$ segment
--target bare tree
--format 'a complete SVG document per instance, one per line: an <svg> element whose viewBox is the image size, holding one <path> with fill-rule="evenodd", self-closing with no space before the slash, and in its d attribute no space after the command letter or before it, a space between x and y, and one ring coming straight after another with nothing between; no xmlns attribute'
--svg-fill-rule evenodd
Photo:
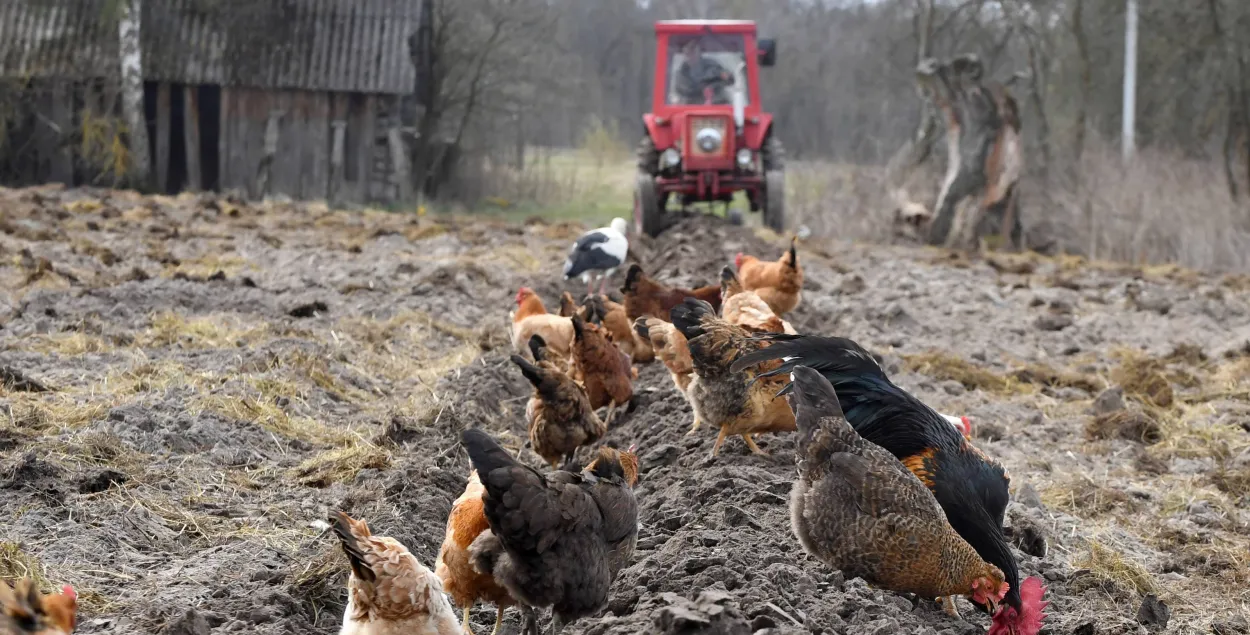
<svg viewBox="0 0 1250 635"><path fill-rule="evenodd" d="M924 61L917 69L917 77L943 116L947 140L947 172L935 205L929 232L929 243L951 246L969 246L987 216L997 217L1003 237L1018 246L1022 241L1022 231L1017 208L1018 182L1023 164L1020 142L1020 121L1016 102L1001 83L982 80L983 67L976 55L964 55L944 63L932 58Z"/></svg>
<svg viewBox="0 0 1250 635"><path fill-rule="evenodd" d="M118 6L118 25L122 112L128 128L131 177L139 184L148 185L150 180L149 145L143 96L144 82L141 40L141 0L120 0Z"/></svg>

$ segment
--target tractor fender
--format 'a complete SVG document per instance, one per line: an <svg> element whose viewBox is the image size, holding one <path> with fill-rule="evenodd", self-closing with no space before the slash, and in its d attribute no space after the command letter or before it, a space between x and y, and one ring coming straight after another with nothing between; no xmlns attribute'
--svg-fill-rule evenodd
<svg viewBox="0 0 1250 635"><path fill-rule="evenodd" d="M666 121L663 125L657 123L657 117L653 114L648 113L643 115L644 124L647 135L650 137L656 149L662 151L673 146L676 142L674 130L671 124L671 120Z"/></svg>
<svg viewBox="0 0 1250 635"><path fill-rule="evenodd" d="M744 132L746 147L757 150L760 149L770 133L773 120L772 115L767 113L760 113L754 117L758 118L758 123L746 126Z"/></svg>

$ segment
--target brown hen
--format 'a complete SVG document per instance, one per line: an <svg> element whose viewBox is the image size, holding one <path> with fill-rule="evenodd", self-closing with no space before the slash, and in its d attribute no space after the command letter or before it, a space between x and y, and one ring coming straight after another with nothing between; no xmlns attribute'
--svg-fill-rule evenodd
<svg viewBox="0 0 1250 635"><path fill-rule="evenodd" d="M846 420L832 384L818 372L802 365L792 369L790 396L796 415L799 438L798 477L791 491L791 522L793 531L807 553L834 568L878 586L931 599L963 594L995 609L1008 590L1002 570L988 563L951 527L932 493L892 454L859 436Z"/></svg>
<svg viewBox="0 0 1250 635"><path fill-rule="evenodd" d="M731 370L731 366L741 356L767 345L754 339L745 329L728 323L716 316L715 310L706 302L691 297L671 311L672 324L685 336L695 371L686 393L694 411L693 433L704 422L720 429L711 456L716 456L727 435L740 435L752 453L766 454L754 441L753 434L792 431L796 428L793 412L784 399L775 396L786 381L775 377L756 378L770 368L759 367L737 371Z"/></svg>
<svg viewBox="0 0 1250 635"><path fill-rule="evenodd" d="M792 238L790 248L775 262L761 261L754 256L739 253L734 260L744 289L755 291L770 307L776 315L781 316L794 310L800 304L804 273L797 259L796 239Z"/></svg>
<svg viewBox="0 0 1250 635"><path fill-rule="evenodd" d="M625 282L621 290L628 319L633 320L645 316L655 317L668 322L671 309L689 297L695 297L711 304L715 310L720 310L720 285L710 285L693 290L675 287L670 287L652 279L644 273L639 265L633 263L627 272Z"/></svg>
<svg viewBox="0 0 1250 635"><path fill-rule="evenodd" d="M512 354L511 358L534 388L534 393L526 405L526 416L531 449L554 468L558 467L561 459L570 460L579 447L593 443L603 436L608 425L598 417L584 389L571 377L546 360L534 365L520 356ZM536 346L536 356L542 358L546 355Z"/></svg>
<svg viewBox="0 0 1250 635"><path fill-rule="evenodd" d="M7 635L70 635L74 631L76 624L77 595L72 586L64 585L60 594L42 594L38 589L35 581L29 578L21 578L12 589L5 582L0 582L0 633Z"/></svg>
<svg viewBox="0 0 1250 635"><path fill-rule="evenodd" d="M616 409L629 403L633 398L632 371L629 360L599 327L586 323L581 317L573 316L572 321L575 334L571 354L571 376L583 385L592 408L596 409L606 406L608 411L604 419L606 425L610 424Z"/></svg>
<svg viewBox="0 0 1250 635"><path fill-rule="evenodd" d="M739 326L752 333L783 333L796 334L791 325L776 315L766 302L762 300L756 292L744 289L739 279L731 267L727 266L721 271L722 318L731 324Z"/></svg>

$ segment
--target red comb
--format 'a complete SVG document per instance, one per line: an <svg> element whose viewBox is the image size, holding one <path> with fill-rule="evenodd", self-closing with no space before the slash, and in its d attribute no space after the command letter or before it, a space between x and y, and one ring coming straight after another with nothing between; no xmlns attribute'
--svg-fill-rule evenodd
<svg viewBox="0 0 1250 635"><path fill-rule="evenodd" d="M1018 614L1014 607L1003 606L994 617L988 635L1037 635L1041 629L1046 614L1044 610L1051 602L1042 600L1046 590L1039 577L1030 577L1023 581L1020 588L1021 600L1021 610Z"/></svg>
<svg viewBox="0 0 1250 635"><path fill-rule="evenodd" d="M77 599L77 595L73 587L67 584L62 587L62 593L70 598L70 599L75 600Z"/></svg>

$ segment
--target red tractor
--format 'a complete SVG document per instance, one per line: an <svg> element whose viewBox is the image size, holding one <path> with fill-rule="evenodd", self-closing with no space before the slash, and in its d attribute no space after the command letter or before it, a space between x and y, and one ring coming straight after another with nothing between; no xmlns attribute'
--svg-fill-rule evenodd
<svg viewBox="0 0 1250 635"><path fill-rule="evenodd" d="M745 192L751 211L762 211L764 225L780 232L785 226L783 148L772 127L773 117L761 109L758 68L775 64L775 40L757 39L755 22L731 20L681 20L656 22L656 61L652 112L643 116L646 130L638 151L638 172L634 195L634 230L654 237L664 229L664 212L671 197L677 196L683 209L696 202L730 202L737 191Z"/></svg>

